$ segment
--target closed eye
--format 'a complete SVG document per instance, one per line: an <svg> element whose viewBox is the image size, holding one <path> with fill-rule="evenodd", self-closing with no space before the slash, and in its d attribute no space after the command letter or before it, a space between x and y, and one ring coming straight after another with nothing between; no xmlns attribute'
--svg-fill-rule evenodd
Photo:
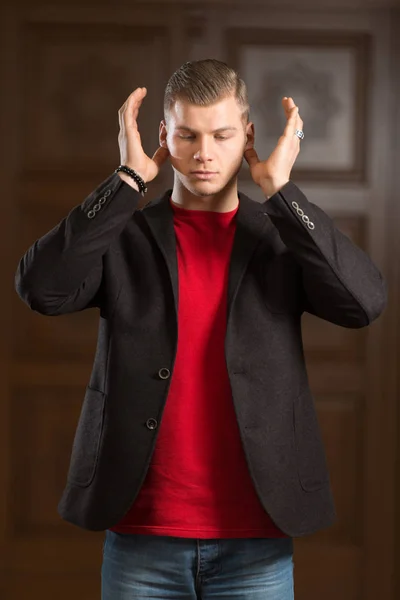
<svg viewBox="0 0 400 600"><path fill-rule="evenodd" d="M195 136L187 136L179 135L180 139L187 140L191 140L195 139ZM217 135L216 134L215 139L222 140L227 140L228 138L228 137L220 135Z"/></svg>

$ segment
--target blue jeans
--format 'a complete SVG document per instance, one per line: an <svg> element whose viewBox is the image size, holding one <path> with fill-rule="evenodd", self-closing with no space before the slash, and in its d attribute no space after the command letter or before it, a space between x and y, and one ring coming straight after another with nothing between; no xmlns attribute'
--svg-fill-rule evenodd
<svg viewBox="0 0 400 600"><path fill-rule="evenodd" d="M102 600L141 600L147 598L177 600L209 600L219 598L241 600L294 600L293 574L293 542L291 538L273 539L262 538L208 539L191 539L165 536L125 534L106 531L103 554L102 575Z"/></svg>

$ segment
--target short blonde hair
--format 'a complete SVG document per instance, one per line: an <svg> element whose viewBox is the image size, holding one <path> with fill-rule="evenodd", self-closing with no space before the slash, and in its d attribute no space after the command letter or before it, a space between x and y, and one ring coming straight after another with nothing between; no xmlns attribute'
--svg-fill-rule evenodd
<svg viewBox="0 0 400 600"><path fill-rule="evenodd" d="M200 106L208 106L224 98L234 95L242 111L242 118L247 123L249 119L249 107L247 89L246 85L235 70L231 68L225 63L215 59L205 59L203 60L187 62L174 72L167 84L164 97L164 115L166 119L168 113L177 100L181 99Z"/></svg>

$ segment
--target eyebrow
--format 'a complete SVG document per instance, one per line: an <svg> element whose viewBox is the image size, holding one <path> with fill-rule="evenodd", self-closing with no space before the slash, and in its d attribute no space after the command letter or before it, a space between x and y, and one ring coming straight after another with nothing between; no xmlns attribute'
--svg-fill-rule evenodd
<svg viewBox="0 0 400 600"><path fill-rule="evenodd" d="M232 126L225 126L212 131L212 133L219 133L229 131L237 131L237 128ZM177 130L181 130L193 133L197 133L196 131L184 125L181 125L176 127Z"/></svg>

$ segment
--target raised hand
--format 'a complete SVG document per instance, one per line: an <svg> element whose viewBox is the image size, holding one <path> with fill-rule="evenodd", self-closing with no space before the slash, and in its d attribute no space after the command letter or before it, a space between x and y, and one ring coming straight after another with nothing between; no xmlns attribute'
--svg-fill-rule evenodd
<svg viewBox="0 0 400 600"><path fill-rule="evenodd" d="M129 167L135 170L142 178L146 182L153 180L157 175L162 165L167 159L169 155L168 149L163 147L159 147L151 158L145 154L142 144L137 122L140 107L147 93L147 89L143 87L135 89L118 111L120 130L118 138L121 164Z"/></svg>
<svg viewBox="0 0 400 600"><path fill-rule="evenodd" d="M282 135L279 139L277 145L267 160L261 162L254 147L245 151L244 156L249 165L251 175L255 183L261 187L266 197L269 198L280 189L289 181L292 169L300 150L300 139L295 133L296 129L303 130L303 122L299 115L299 110L292 98L282 98L282 104L287 120L286 126Z"/></svg>

